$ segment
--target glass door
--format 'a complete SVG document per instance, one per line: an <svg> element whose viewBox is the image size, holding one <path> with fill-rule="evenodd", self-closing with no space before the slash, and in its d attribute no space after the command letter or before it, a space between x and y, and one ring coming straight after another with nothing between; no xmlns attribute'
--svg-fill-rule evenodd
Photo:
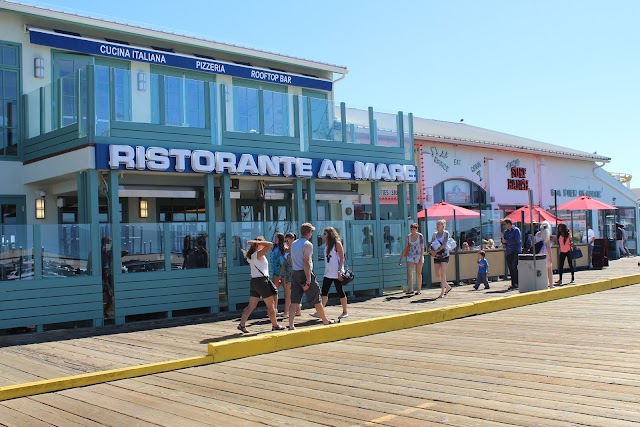
<svg viewBox="0 0 640 427"><path fill-rule="evenodd" d="M53 101L53 115L52 119L55 129L67 126L78 122L78 97L82 96L81 105L86 105L86 73L77 73L78 78L73 77L76 72L90 64L94 64L94 58L89 56L58 53L54 54L53 69L53 81L57 82L56 89L52 91Z"/></svg>
<svg viewBox="0 0 640 427"><path fill-rule="evenodd" d="M27 230L25 224L25 197L0 197L0 280L11 280L11 275L16 269L16 262L20 261L21 253L21 249L28 249L27 234ZM19 267L17 271L23 271Z"/></svg>

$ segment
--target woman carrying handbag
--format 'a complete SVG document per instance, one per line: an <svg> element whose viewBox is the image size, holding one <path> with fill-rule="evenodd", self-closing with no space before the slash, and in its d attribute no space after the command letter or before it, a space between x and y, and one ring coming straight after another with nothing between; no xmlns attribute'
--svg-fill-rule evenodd
<svg viewBox="0 0 640 427"><path fill-rule="evenodd" d="M573 263L573 258L571 252L574 246L572 238L572 234L569 230L566 224L559 224L558 229L557 240L560 248L558 269L559 279L555 284L557 285L562 284L562 279L565 261L566 258L569 264L571 275L571 279L570 284L574 283L575 277L575 273Z"/></svg>
<svg viewBox="0 0 640 427"><path fill-rule="evenodd" d="M247 252L245 258L249 264L251 270L250 293L249 303L242 313L240 323L237 329L244 333L249 333L246 327L246 322L262 297L267 308L268 315L272 325L272 330L283 330L287 328L278 324L276 318L276 311L274 307L274 296L278 294L275 286L269 278L269 264L266 255L272 247L273 243L266 241L263 236L259 236L249 242L250 248Z"/></svg>
<svg viewBox="0 0 640 427"><path fill-rule="evenodd" d="M326 307L328 300L328 295L332 284L334 284L342 307L342 314L338 315L338 319L343 319L349 316L347 308L347 296L343 288L344 259L345 260L344 250L341 239L337 231L334 227L325 227L323 237L326 245L325 254L325 271L322 285L321 298L322 305ZM310 315L313 317L320 318L317 312Z"/></svg>

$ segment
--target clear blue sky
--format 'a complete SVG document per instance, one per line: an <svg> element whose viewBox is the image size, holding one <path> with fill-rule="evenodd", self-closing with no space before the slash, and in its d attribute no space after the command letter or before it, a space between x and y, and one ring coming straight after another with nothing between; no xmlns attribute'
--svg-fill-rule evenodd
<svg viewBox="0 0 640 427"><path fill-rule="evenodd" d="M336 86L336 98L351 105L393 112L400 110L422 117L457 122L462 118L468 124L612 157L605 170L633 174L632 187L640 187L639 145L640 61L640 1L546 0L527 1L427 0L398 1L330 0L315 2L286 0L274 1L245 0L241 1L190 0L186 1L112 0L105 2L74 0L47 0L36 4L85 12L91 15L205 36L210 39L347 66L350 74Z"/></svg>

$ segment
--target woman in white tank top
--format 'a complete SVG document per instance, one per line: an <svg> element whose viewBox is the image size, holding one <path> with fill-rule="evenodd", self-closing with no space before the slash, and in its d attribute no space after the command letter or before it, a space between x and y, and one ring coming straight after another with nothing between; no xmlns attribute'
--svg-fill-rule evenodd
<svg viewBox="0 0 640 427"><path fill-rule="evenodd" d="M344 249L341 239L336 229L332 227L328 227L324 229L323 237L326 245L325 256L325 270L321 294L322 305L326 306L328 299L328 295L332 284L334 284L342 307L342 314L338 315L338 319L343 319L348 317L347 304L347 296L342 287L342 274L344 271L344 258L345 260ZM314 317L320 317L316 312L310 315Z"/></svg>
<svg viewBox="0 0 640 427"><path fill-rule="evenodd" d="M265 301L269 318L272 325L272 330L283 330L286 328L278 324L276 318L276 310L274 306L274 295L277 295L277 290L273 282L269 280L269 266L268 261L265 255L271 250L273 243L266 241L262 236L258 236L253 240L249 241L250 247L245 256L246 259L250 266L251 281L250 282L250 297L248 306L244 309L237 329L245 333L249 332L246 327L246 322L261 298Z"/></svg>

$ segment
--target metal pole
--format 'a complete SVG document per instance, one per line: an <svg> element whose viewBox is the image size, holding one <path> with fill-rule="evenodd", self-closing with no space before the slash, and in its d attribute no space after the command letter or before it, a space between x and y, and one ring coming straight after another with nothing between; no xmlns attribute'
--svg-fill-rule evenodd
<svg viewBox="0 0 640 427"><path fill-rule="evenodd" d="M554 190L554 207L556 220L555 221L556 230L557 230L558 224L558 213L557 206L558 208L557 199L557 190Z"/></svg>
<svg viewBox="0 0 640 427"><path fill-rule="evenodd" d="M528 193L529 198L530 218L530 228L531 232L532 244L533 248L535 248L533 234L533 190L529 188ZM536 258L535 249L532 251L534 252L533 257L534 273L537 275ZM537 280L536 278L536 282L537 284Z"/></svg>

